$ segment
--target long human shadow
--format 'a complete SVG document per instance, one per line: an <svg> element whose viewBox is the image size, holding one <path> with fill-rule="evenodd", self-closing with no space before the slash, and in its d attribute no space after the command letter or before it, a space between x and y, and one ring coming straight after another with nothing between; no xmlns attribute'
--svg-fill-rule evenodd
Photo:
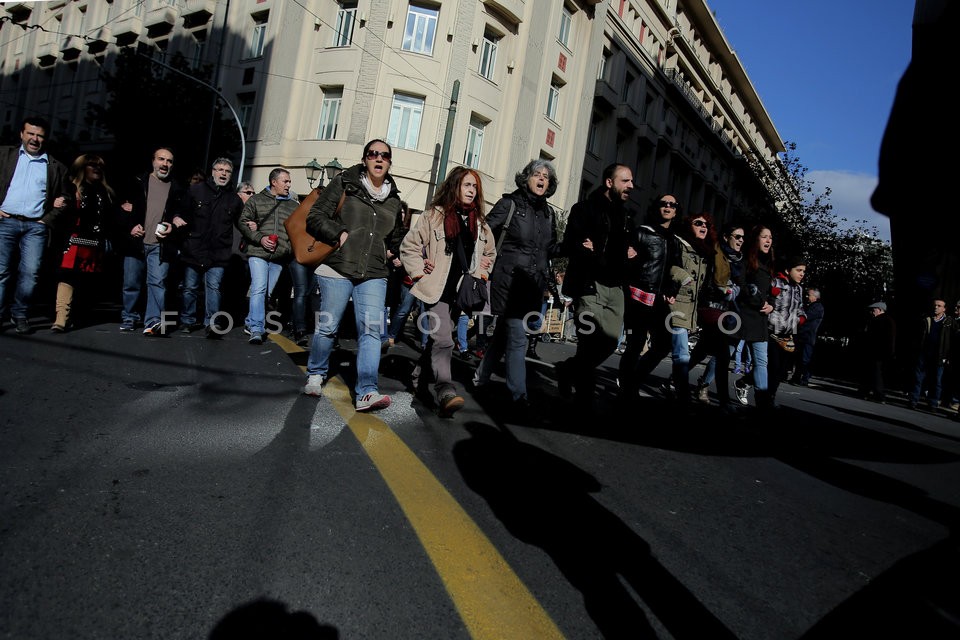
<svg viewBox="0 0 960 640"><path fill-rule="evenodd" d="M544 550L571 584L582 594L586 610L605 638L656 638L657 634L641 605L641 600L675 638L733 638L737 637L651 554L650 544L590 495L602 489L596 478L569 462L532 445L521 442L505 428L469 421L465 426L471 436L453 446L453 456L467 485L487 501L491 509L514 537Z"/></svg>

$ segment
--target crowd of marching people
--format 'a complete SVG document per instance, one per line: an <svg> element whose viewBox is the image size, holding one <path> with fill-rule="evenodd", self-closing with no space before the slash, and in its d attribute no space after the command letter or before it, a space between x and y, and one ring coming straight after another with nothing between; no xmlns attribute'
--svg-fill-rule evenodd
<svg viewBox="0 0 960 640"><path fill-rule="evenodd" d="M652 371L669 355L672 373L660 390L681 408L708 401L711 384L721 413L738 415L751 400L760 415L775 411L781 382L808 386L812 356L824 310L817 288L804 288L807 264L801 255L778 256L773 229L764 224L719 223L708 211L687 211L675 193L658 194L641 222L627 210L635 180L630 167L616 162L605 169L599 186L571 210L562 239L556 213L548 203L559 182L552 162L535 158L515 174L516 189L499 197L488 211L480 173L464 166L451 170L424 211L414 216L391 173L393 149L380 138L367 142L359 159L303 204L309 236L336 249L316 268L298 262L285 223L301 205L287 168L275 167L263 189L244 181L234 187L233 162L221 156L186 186L173 178L174 150L160 146L152 152L149 171L126 183L115 183L102 156L83 153L66 166L44 152L48 124L38 117L23 121L20 146L4 147L0 156L0 319L23 336L36 330L28 318L44 260L55 262L52 332L63 333L83 324L106 282L104 271L121 269L119 330L156 338L175 330L218 340L236 326L254 346L285 329L291 340L310 351L303 394L320 397L335 368L330 365L343 320L350 319L356 332L356 411L375 411L392 403L379 389L380 358L409 331L420 351L411 384L434 399L438 414L449 418L466 403L450 370L454 353L468 353L468 327L476 329L474 393L482 394L501 365L514 411L530 412L526 362L534 357L548 298L571 307L577 351L555 367L558 390L581 412L596 410L598 366L617 352L617 402L628 408L644 395ZM960 392L956 371L960 302L949 316L945 300L934 300L932 313L917 332L921 347L909 399L910 407L954 405ZM898 336L884 301L876 301L863 336L861 394L884 403L885 378ZM703 374L691 381L692 368L703 362ZM555 274L553 265L565 258L565 273ZM286 294L271 302L282 279ZM231 312L242 308L242 323Z"/></svg>

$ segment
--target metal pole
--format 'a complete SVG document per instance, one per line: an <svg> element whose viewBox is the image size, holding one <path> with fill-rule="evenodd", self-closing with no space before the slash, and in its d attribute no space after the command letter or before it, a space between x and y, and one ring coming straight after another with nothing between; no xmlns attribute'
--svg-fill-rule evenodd
<svg viewBox="0 0 960 640"><path fill-rule="evenodd" d="M233 107L221 92L211 85L191 75L177 69L165 63L154 59L142 53L137 53L141 56L147 59L152 63L157 64L194 81L208 88L221 98L230 110L236 122L241 142L241 159L238 170L236 173L238 185L242 180L243 171L245 162L245 137L239 116Z"/></svg>
<svg viewBox="0 0 960 640"><path fill-rule="evenodd" d="M218 50L216 65L214 69L213 85L216 86L219 84L220 71L222 63L227 22L230 8L230 0L227 0L224 13ZM213 128L216 115L216 96L213 96L211 101L210 118L210 125L208 131L205 149L204 164L204 170L209 169L210 157L210 150L212 139ZM242 181L242 177L238 173L237 180L238 185Z"/></svg>
<svg viewBox="0 0 960 640"><path fill-rule="evenodd" d="M460 80L455 80L453 84L451 99L444 137L440 160L437 172L436 184L439 185L446 176L446 170L457 108L457 104L460 87Z"/></svg>

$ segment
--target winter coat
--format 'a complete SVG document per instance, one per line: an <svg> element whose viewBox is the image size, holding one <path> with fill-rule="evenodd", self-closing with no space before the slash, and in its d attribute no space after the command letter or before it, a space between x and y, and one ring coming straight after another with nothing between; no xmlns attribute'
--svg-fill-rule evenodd
<svg viewBox="0 0 960 640"><path fill-rule="evenodd" d="M461 270L458 254L454 253L446 254L446 237L444 231L444 214L441 209L435 208L427 214L421 215L415 226L405 236L400 246L400 258L407 273L415 281L410 293L427 304L436 304L440 299L452 268ZM470 274L485 280L489 278L491 269L481 269L480 258L485 256L493 261L497 257L492 231L487 223L478 226L473 253L470 259ZM425 258L434 262L434 267L430 274L425 274L423 269Z"/></svg>
<svg viewBox="0 0 960 640"><path fill-rule="evenodd" d="M92 184L84 183L81 191L72 181L66 184L66 206L60 218L60 228L57 234L57 241L62 245L63 253L60 263L61 269L93 273L102 271L112 234L112 225L115 218L116 202L101 183Z"/></svg>
<svg viewBox="0 0 960 640"><path fill-rule="evenodd" d="M221 188L209 177L206 181L192 185L189 189L192 200L192 206L184 218L187 222L186 235L181 248L181 259L184 263L202 268L215 267L226 267L229 263L233 248L234 228L243 207L243 202L230 185Z"/></svg>
<svg viewBox="0 0 960 640"><path fill-rule="evenodd" d="M954 330L954 320L950 315L945 315L941 323L938 343L934 345L927 344L930 336L934 320L932 316L924 318L921 325L920 341L919 345L921 352L934 357L941 362L949 357L951 349L951 341Z"/></svg>
<svg viewBox="0 0 960 640"><path fill-rule="evenodd" d="M577 297L596 294L596 283L612 288L623 287L627 260L627 233L625 212L622 206L615 205L606 197L604 189L597 189L585 201L577 203L572 207L564 234L562 252L569 260L564 279L564 290L567 295ZM593 250L583 247L583 242L589 238L593 245Z"/></svg>
<svg viewBox="0 0 960 640"><path fill-rule="evenodd" d="M806 318L805 322L800 327L796 337L797 341L813 345L816 343L817 333L824 317L824 308L822 303L818 300L806 305L804 310Z"/></svg>
<svg viewBox="0 0 960 640"><path fill-rule="evenodd" d="M237 225L244 239L244 253L252 257L257 257L272 262L288 262L292 254L290 241L283 223L293 212L299 204L298 196L291 192L288 198L279 199L266 187L264 190L250 197L243 206ZM276 251L267 251L261 244L261 239L274 234L278 236ZM245 222L254 221L257 225L257 230L250 230Z"/></svg>
<svg viewBox="0 0 960 640"><path fill-rule="evenodd" d="M676 290L670 274L672 267L681 266L677 239L673 232L658 225L645 225L635 226L630 224L628 244L636 251L637 255L627 261L627 284L648 293L671 295L675 294Z"/></svg>
<svg viewBox="0 0 960 640"><path fill-rule="evenodd" d="M739 308L741 324L739 337L747 342L767 342L769 335L767 324L767 317L759 311L766 303L773 304L774 298L771 292L773 277L771 270L765 263L761 262L756 270L752 271L746 269L744 275L744 284L737 298L737 304Z"/></svg>
<svg viewBox="0 0 960 640"><path fill-rule="evenodd" d="M314 238L329 244L335 244L345 230L349 235L344 245L333 252L324 264L346 277L363 280L389 277L389 269L386 254L388 248L399 246L405 233L403 225L401 203L395 179L388 173L385 178L391 185L390 193L386 199L380 202L372 200L361 181L362 164L358 164L346 170L331 181L309 211L306 224L307 230ZM338 215L336 211L340 197L346 191L346 197Z"/></svg>
<svg viewBox="0 0 960 640"><path fill-rule="evenodd" d="M788 276L780 272L773 280L771 286L771 295L774 299L772 303L774 308L767 318L769 333L779 336L793 336L798 332L798 328L805 322L806 318L803 303L803 287L789 280Z"/></svg>
<svg viewBox="0 0 960 640"><path fill-rule="evenodd" d="M708 260L703 256L686 240L678 236L677 240L680 251L680 266L673 266L670 270L670 276L676 291L674 303L669 305L671 313L671 326L691 330L697 328L697 317L696 312L701 294L708 285L710 273L710 265Z"/></svg>
<svg viewBox="0 0 960 640"><path fill-rule="evenodd" d="M132 205L132 210L128 212L121 208L117 208L116 233L115 246L120 254L127 256L144 257L143 238L130 236L131 230L138 225L145 225L147 192L150 181L148 173L135 178L127 192L118 194L118 200L121 204L128 200ZM161 221L170 223L178 216L184 219L191 206L188 190L179 182L172 180ZM176 228L167 240L161 240L161 259L165 261L175 259L180 239Z"/></svg>
<svg viewBox="0 0 960 640"><path fill-rule="evenodd" d="M491 310L494 315L503 315L513 318L520 318L529 312L541 310L550 272L550 259L560 254L560 247L557 240L556 219L545 198L535 196L523 187L503 196L494 206L487 217L487 221L498 243L502 234L506 234L500 247L491 277ZM516 206L508 229L503 228L512 202Z"/></svg>
<svg viewBox="0 0 960 640"><path fill-rule="evenodd" d="M54 228L58 218L64 210L54 208L53 204L57 197L63 196L67 197L67 187L69 183L68 168L47 153L46 194L43 209L43 214L40 219L48 228ZM0 204L3 203L12 180L19 160L19 155L22 145L0 147Z"/></svg>

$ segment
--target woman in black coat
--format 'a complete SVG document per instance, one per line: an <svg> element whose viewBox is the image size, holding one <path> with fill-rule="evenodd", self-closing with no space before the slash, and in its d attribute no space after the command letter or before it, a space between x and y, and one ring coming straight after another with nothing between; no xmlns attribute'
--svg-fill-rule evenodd
<svg viewBox="0 0 960 640"><path fill-rule="evenodd" d="M744 283L737 298L741 321L740 334L751 354L753 361L753 369L749 375L736 381L735 385L738 396L741 400L746 397L748 382L752 382L755 392L755 401L758 406L766 406L768 397L767 345L769 336L768 317L773 310L774 297L771 292L775 265L772 231L767 226L757 225L748 233L744 246L744 260L745 266Z"/></svg>
<svg viewBox="0 0 960 640"><path fill-rule="evenodd" d="M527 346L527 322L541 312L550 271L550 259L559 254L555 215L546 200L556 191L558 183L555 169L549 161L539 159L530 161L514 178L518 189L502 197L488 214L487 220L497 241L497 257L491 277L491 310L498 318L491 342L474 376L474 386L481 386L488 383L494 368L501 358L505 356L507 386L515 403L526 406L527 400L525 361Z"/></svg>

